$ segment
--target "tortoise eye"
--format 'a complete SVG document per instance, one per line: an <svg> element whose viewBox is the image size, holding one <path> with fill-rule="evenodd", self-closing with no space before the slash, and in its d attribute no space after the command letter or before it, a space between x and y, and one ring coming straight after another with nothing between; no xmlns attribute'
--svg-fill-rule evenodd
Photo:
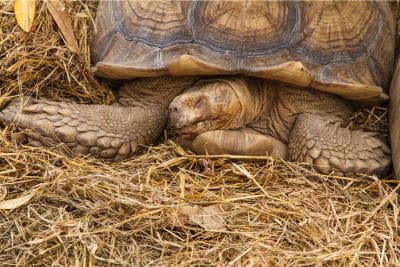
<svg viewBox="0 0 400 267"><path fill-rule="evenodd" d="M221 95L220 95L216 97L215 96L215 100L218 102L222 102L224 99L225 98Z"/></svg>
<svg viewBox="0 0 400 267"><path fill-rule="evenodd" d="M204 104L203 99L199 99L199 101L198 99L195 105L195 108L200 108L203 104L203 102Z"/></svg>

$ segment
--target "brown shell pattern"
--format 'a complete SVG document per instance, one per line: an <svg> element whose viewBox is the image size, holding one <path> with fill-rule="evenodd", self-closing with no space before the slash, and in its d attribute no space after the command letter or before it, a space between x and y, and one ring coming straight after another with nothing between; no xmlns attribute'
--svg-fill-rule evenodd
<svg viewBox="0 0 400 267"><path fill-rule="evenodd" d="M301 86L308 86L324 91L338 94L349 99L371 102L382 100L387 97L384 92L389 84L393 62L394 44L394 24L392 15L386 1L223 1L196 1L100 1L96 20L97 31L92 44L94 69L97 75L110 78L127 79L138 77L151 77L163 75L196 75L241 74L278 80Z"/></svg>

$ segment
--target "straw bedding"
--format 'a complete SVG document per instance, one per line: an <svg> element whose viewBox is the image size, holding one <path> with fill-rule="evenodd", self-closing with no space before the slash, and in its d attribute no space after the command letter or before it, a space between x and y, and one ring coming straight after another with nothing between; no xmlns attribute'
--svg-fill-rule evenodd
<svg viewBox="0 0 400 267"><path fill-rule="evenodd" d="M0 209L0 265L5 266L53 265L58 266L171 265L287 266L312 265L335 266L394 266L400 264L399 193L400 182L390 175L382 180L369 176L350 178L318 175L298 164L267 158L254 163L234 158L197 157L163 137L157 145L145 149L144 154L113 165L90 157L68 157L46 148L35 148L16 143L18 136L11 127L1 127L0 132L0 205L20 206L14 209ZM97 5L95 1L67 1L66 6L71 17L80 52L73 53L65 46L57 27L45 6L39 2L33 29L30 33L23 33L16 24L11 3L2 1L0 5L0 105L21 94L58 100L65 97L82 103L112 103L114 96L108 85L95 79L90 72L89 36L93 29L93 18ZM388 127L387 108L381 107L358 112L352 119L354 126L377 130L387 137Z"/></svg>

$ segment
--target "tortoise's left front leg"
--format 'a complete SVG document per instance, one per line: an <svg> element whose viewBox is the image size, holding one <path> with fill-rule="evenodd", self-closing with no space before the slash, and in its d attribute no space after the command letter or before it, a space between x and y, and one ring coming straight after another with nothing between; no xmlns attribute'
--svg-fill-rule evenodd
<svg viewBox="0 0 400 267"><path fill-rule="evenodd" d="M350 176L356 173L373 174L383 175L388 172L391 163L390 156L390 150L386 142L378 136L377 132L368 132L361 130L350 130L349 128L340 126L343 122L340 118L330 115L301 114L297 118L294 127L290 134L288 148L290 161L304 162L312 164L319 173L328 174L334 171L340 175Z"/></svg>

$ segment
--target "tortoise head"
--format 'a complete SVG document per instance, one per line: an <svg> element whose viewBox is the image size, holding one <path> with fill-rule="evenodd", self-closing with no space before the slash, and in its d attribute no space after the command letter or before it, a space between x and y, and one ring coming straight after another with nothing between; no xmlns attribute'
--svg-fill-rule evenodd
<svg viewBox="0 0 400 267"><path fill-rule="evenodd" d="M175 98L171 103L169 107L170 121L170 125L176 134L191 139L198 135L207 131L219 129L230 129L240 127L239 122L242 110L242 105L239 98L234 89L235 84L229 82L221 79L222 80L202 80L197 83L191 88Z"/></svg>

